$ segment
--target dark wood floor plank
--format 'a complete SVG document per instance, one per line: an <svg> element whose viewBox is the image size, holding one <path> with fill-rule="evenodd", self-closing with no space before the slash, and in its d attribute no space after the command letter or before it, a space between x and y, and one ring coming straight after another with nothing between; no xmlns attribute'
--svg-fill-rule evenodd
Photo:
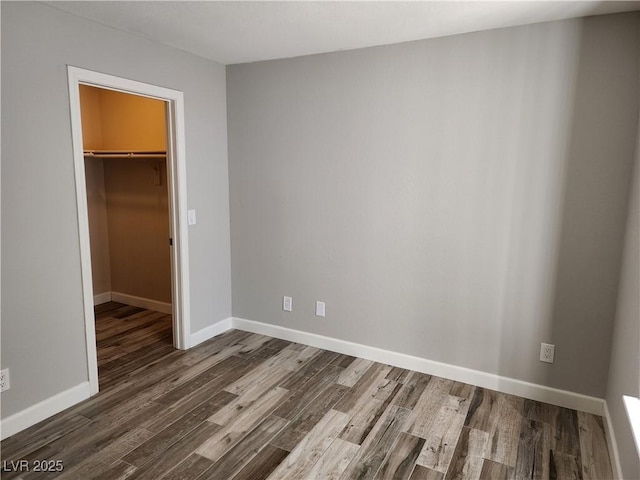
<svg viewBox="0 0 640 480"><path fill-rule="evenodd" d="M411 373L411 371L398 367L393 367L389 373L386 378L401 384L404 384L406 379Z"/></svg>
<svg viewBox="0 0 640 480"><path fill-rule="evenodd" d="M303 388L293 390L289 399L277 408L274 414L283 418L291 420L301 413L302 410L306 409L315 398L338 378L341 368L329 365L318 372L305 383ZM345 387L342 392L346 392L347 388ZM279 384L285 389L284 384Z"/></svg>
<svg viewBox="0 0 640 480"><path fill-rule="evenodd" d="M552 480L583 480L582 471L579 459L577 457L554 450L552 450L550 455L549 478Z"/></svg>
<svg viewBox="0 0 640 480"><path fill-rule="evenodd" d="M211 415L230 402L235 396L227 392L221 391L208 401L181 417L128 454L122 458L124 461L136 467L140 467L152 459L160 455L171 446L177 442L202 423Z"/></svg>
<svg viewBox="0 0 640 480"><path fill-rule="evenodd" d="M513 468L503 464L489 460L485 459L483 463L482 468L480 474L480 480L507 480L512 477L512 472Z"/></svg>
<svg viewBox="0 0 640 480"><path fill-rule="evenodd" d="M271 414L278 404L284 400L290 393L286 390L278 387L269 391L255 402L250 409L244 409L227 424L223 426L195 452L213 461L216 461L238 442L267 416ZM210 417L209 422L213 423Z"/></svg>
<svg viewBox="0 0 640 480"><path fill-rule="evenodd" d="M528 399L524 399L524 405L523 416L527 419L538 421L549 425L553 424L558 413L560 407L546 403Z"/></svg>
<svg viewBox="0 0 640 480"><path fill-rule="evenodd" d="M171 325L171 316L160 312L156 312L148 310L143 310L137 314L123 319L110 318L101 322L96 322L96 338L97 342L103 345L108 345L120 339L124 339L130 334L142 328L157 325ZM104 324L100 328L100 323Z"/></svg>
<svg viewBox="0 0 640 480"><path fill-rule="evenodd" d="M309 473L314 466L345 426L349 419L349 415L335 410L330 410L320 419L307 435L304 436L290 453L271 474L269 478L272 480L298 480L308 478Z"/></svg>
<svg viewBox="0 0 640 480"><path fill-rule="evenodd" d="M148 462L143 466L137 469L129 478L132 480L154 480L162 478L183 461L216 433L220 428L219 426L208 422L203 422L178 442L174 443L170 448L165 451L153 461Z"/></svg>
<svg viewBox="0 0 640 480"><path fill-rule="evenodd" d="M122 461L118 461L101 472L97 476L88 477L92 480L124 480L128 478L135 471L135 467L132 466Z"/></svg>
<svg viewBox="0 0 640 480"><path fill-rule="evenodd" d="M334 406L342 397L348 388L344 386L336 384L331 384L310 401L281 433L273 439L270 443L286 451L292 451L295 447L312 429ZM277 415L277 408L273 413Z"/></svg>
<svg viewBox="0 0 640 480"><path fill-rule="evenodd" d="M392 404L409 409L413 409L418 400L421 396L430 381L431 381L432 376L417 372L411 372L403 382L403 386L398 393L398 395L392 400Z"/></svg>
<svg viewBox="0 0 640 480"><path fill-rule="evenodd" d="M344 385L348 387L352 387L365 375L368 370L374 363L372 360L356 359L342 372L338 381L339 384Z"/></svg>
<svg viewBox="0 0 640 480"><path fill-rule="evenodd" d="M431 426L436 420L438 412L451 396L449 394L454 382L440 377L432 377L432 378L415 405L413 409L412 422L410 427L407 431L412 434L425 439L429 434L431 430Z"/></svg>
<svg viewBox="0 0 640 480"><path fill-rule="evenodd" d="M60 438L77 429L87 425L91 421L87 418L70 412L65 413L44 421L3 441L1 453L2 459L8 461L20 459L37 449L46 445Z"/></svg>
<svg viewBox="0 0 640 480"><path fill-rule="evenodd" d="M338 480L359 450L360 446L338 438L336 438L320 457L307 474L308 479Z"/></svg>
<svg viewBox="0 0 640 480"><path fill-rule="evenodd" d="M391 368L385 365L379 364L373 364L344 396L341 400L335 407L335 409L346 413L354 413L373 396L375 396L379 389L391 387L391 389L395 388L395 383L385 378Z"/></svg>
<svg viewBox="0 0 640 480"><path fill-rule="evenodd" d="M463 427L462 431L455 450L448 470L444 480L459 480L478 479L481 473L484 460L484 453L486 449L489 435L487 432L467 427Z"/></svg>
<svg viewBox="0 0 640 480"><path fill-rule="evenodd" d="M236 474L232 478L232 480L263 480L269 477L276 467L285 460L289 453L272 445L267 445Z"/></svg>
<svg viewBox="0 0 640 480"><path fill-rule="evenodd" d="M394 405L390 405L362 444L355 457L347 467L340 478L344 480L351 479L366 480L374 478L383 461L386 457L389 450L395 441L397 436L406 428L410 417L411 411Z"/></svg>
<svg viewBox="0 0 640 480"><path fill-rule="evenodd" d="M602 418L583 412L577 412L580 441L581 461L584 480L609 479L613 478L604 428Z"/></svg>
<svg viewBox="0 0 640 480"><path fill-rule="evenodd" d="M423 447L425 440L403 432L401 432L389 452L374 478L381 480L387 479L402 480L408 480L414 468L417 459Z"/></svg>
<svg viewBox="0 0 640 480"><path fill-rule="evenodd" d="M276 354L280 351L289 346L291 342L279 339L271 338L260 347L259 348L247 353L241 352L235 354L251 362L256 362L268 359Z"/></svg>
<svg viewBox="0 0 640 480"><path fill-rule="evenodd" d="M228 479L232 477L253 459L264 446L268 444L277 433L288 424L288 421L276 416L270 415L232 448L228 451L204 473L200 480L207 480Z"/></svg>
<svg viewBox="0 0 640 480"><path fill-rule="evenodd" d="M242 345L241 349L245 347L243 340L254 334L237 330L231 330L198 345L189 350L190 353L193 358L200 359L207 358L208 356L216 354L230 347L237 345Z"/></svg>
<svg viewBox="0 0 640 480"><path fill-rule="evenodd" d="M357 408L349 423L341 435L340 438L355 444L360 445L369 434L394 397L403 385L387 379L383 379L386 383L385 388L381 388L373 395L360 404Z"/></svg>
<svg viewBox="0 0 640 480"><path fill-rule="evenodd" d="M498 400L495 404L490 416L489 442L487 451L485 454L487 458L494 461L515 468L519 440L523 417L522 417L524 402L522 398L504 394L499 394Z"/></svg>
<svg viewBox="0 0 640 480"><path fill-rule="evenodd" d="M549 456L551 448L550 429L548 424L527 418L523 418L522 423L515 468L515 478L542 480L549 478Z"/></svg>
<svg viewBox="0 0 640 480"><path fill-rule="evenodd" d="M469 404L466 398L449 395L438 412L426 435L424 447L417 461L418 464L433 470L446 473L449 467L457 443L461 433Z"/></svg>
<svg viewBox="0 0 640 480"><path fill-rule="evenodd" d="M191 454L168 473L164 477L165 480L194 480L200 478L203 473L213 465L212 461L197 454Z"/></svg>
<svg viewBox="0 0 640 480"><path fill-rule="evenodd" d="M423 466L416 464L414 469L411 475L409 480L444 480L444 473L432 470Z"/></svg>
<svg viewBox="0 0 640 480"><path fill-rule="evenodd" d="M344 354L340 354L330 363L341 368L346 368L350 366L356 359L356 357Z"/></svg>
<svg viewBox="0 0 640 480"><path fill-rule="evenodd" d="M577 411L559 407L555 418L552 423L552 446L553 450L578 458L580 457L580 442L578 422Z"/></svg>
<svg viewBox="0 0 640 480"><path fill-rule="evenodd" d="M289 376L285 381L281 383L281 387L292 391L306 389L309 382L312 378L316 377L319 372L323 371L343 371L336 368L327 370L327 366L339 355L333 352L321 351L318 354L309 359L307 363Z"/></svg>
<svg viewBox="0 0 640 480"><path fill-rule="evenodd" d="M132 351L121 357L113 361L99 365L99 375L105 379L105 377L112 377L115 379L122 378L128 373L136 369L153 361L161 358L174 349L172 345L163 345L153 344L142 348Z"/></svg>
<svg viewBox="0 0 640 480"><path fill-rule="evenodd" d="M245 360L234 356L225 357L223 354L217 362L207 362L207 368L193 376L176 387L157 397L156 402L168 405L174 403L187 396L204 386L217 379L221 389L228 384L231 378L239 378L237 372L246 372L252 365ZM210 359L216 358L211 356Z"/></svg>
<svg viewBox="0 0 640 480"><path fill-rule="evenodd" d="M117 439L87 458L83 460L74 467L66 466L64 473L60 476L61 480L86 480L93 477L95 473L104 470L108 470L115 463L129 452L150 438L153 434L142 428L136 428ZM126 469L124 473L130 473L133 471Z"/></svg>
<svg viewBox="0 0 640 480"><path fill-rule="evenodd" d="M477 388L473 396L467 415L464 426L489 433L491 427L490 420L490 413L494 410L494 406L497 402L498 398L497 392L482 388Z"/></svg>

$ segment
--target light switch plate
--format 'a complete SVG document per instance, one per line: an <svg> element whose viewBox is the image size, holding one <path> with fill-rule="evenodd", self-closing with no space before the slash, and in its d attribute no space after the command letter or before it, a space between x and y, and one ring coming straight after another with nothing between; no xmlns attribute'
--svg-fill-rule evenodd
<svg viewBox="0 0 640 480"><path fill-rule="evenodd" d="M292 310L292 297L284 296L283 299L283 310L286 311L291 312Z"/></svg>
<svg viewBox="0 0 640 480"><path fill-rule="evenodd" d="M195 209L190 209L192 210L188 210L188 224L189 226L197 224L196 223L196 213Z"/></svg>

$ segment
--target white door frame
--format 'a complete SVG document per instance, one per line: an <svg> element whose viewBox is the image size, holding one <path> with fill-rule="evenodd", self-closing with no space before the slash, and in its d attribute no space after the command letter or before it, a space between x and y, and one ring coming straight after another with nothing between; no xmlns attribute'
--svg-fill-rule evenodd
<svg viewBox="0 0 640 480"><path fill-rule="evenodd" d="M91 395L98 393L98 373L89 229L79 89L79 85L83 84L158 99L167 102L167 174L169 194L169 206L170 228L173 243L171 259L172 265L172 294L174 347L184 350L190 348L190 315L188 261L188 249L184 107L183 92L75 67L68 66L68 77L76 193L79 234L87 359Z"/></svg>

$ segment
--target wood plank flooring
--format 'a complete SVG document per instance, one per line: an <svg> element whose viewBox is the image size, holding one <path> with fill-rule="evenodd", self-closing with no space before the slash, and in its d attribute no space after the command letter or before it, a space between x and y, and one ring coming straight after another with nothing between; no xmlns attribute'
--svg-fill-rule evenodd
<svg viewBox="0 0 640 480"><path fill-rule="evenodd" d="M96 310L101 393L2 442L3 479L176 479L222 480L391 479L428 480L478 479L612 479L602 418L477 387L269 337L233 330L185 352L171 347L171 316L110 302ZM34 472L34 461L59 460L65 466L62 472ZM21 460L28 461L29 471L12 468Z"/></svg>

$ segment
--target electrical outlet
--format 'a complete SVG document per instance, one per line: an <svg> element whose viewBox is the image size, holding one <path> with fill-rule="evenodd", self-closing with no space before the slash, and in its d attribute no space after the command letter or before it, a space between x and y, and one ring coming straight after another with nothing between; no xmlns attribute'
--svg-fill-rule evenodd
<svg viewBox="0 0 640 480"><path fill-rule="evenodd" d="M291 312L292 310L292 297L284 296L283 299L283 310Z"/></svg>
<svg viewBox="0 0 640 480"><path fill-rule="evenodd" d="M555 345L552 344L541 343L540 354L540 361L548 363L554 363Z"/></svg>
<svg viewBox="0 0 640 480"><path fill-rule="evenodd" d="M317 301L316 304L316 313L315 311L316 316L323 317L325 317L325 302Z"/></svg>
<svg viewBox="0 0 640 480"><path fill-rule="evenodd" d="M0 392L6 391L10 388L9 375L9 370L8 368L0 371Z"/></svg>

